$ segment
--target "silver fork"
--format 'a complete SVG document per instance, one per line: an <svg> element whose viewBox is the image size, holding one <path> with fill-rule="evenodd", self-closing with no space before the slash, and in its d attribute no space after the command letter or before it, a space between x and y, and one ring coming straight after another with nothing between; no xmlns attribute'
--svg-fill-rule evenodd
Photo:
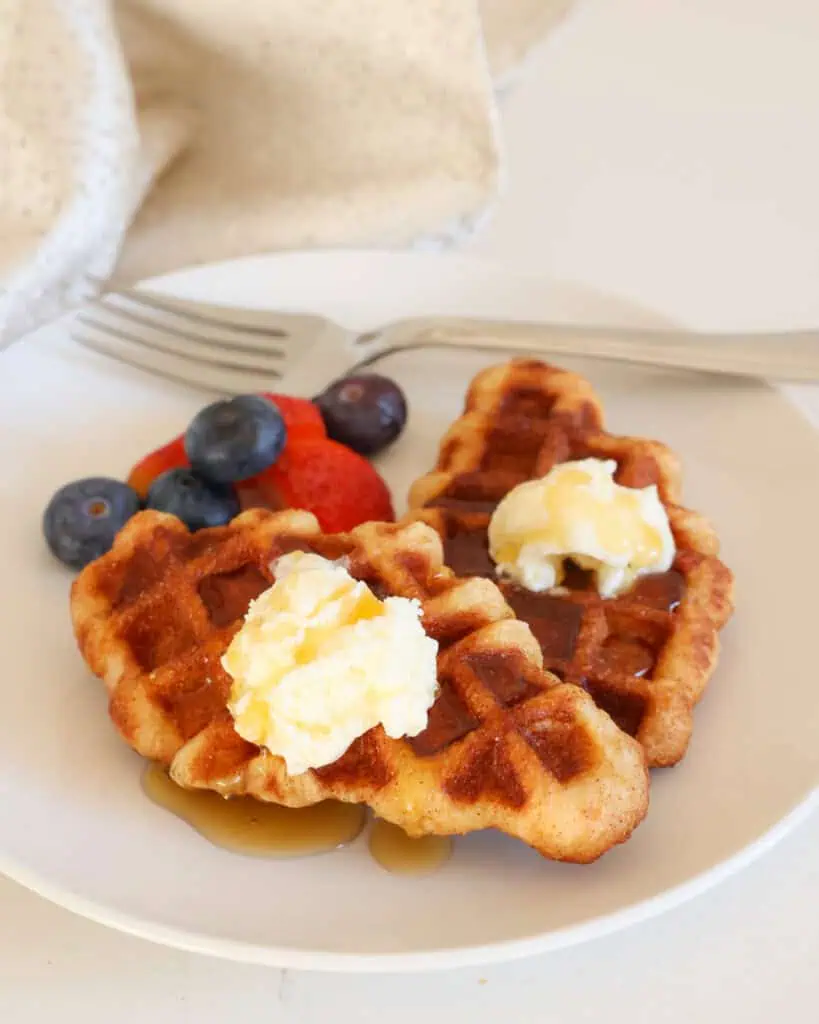
<svg viewBox="0 0 819 1024"><path fill-rule="evenodd" d="M819 380L819 331L743 334L708 334L638 328L490 321L448 317L406 319L360 334L321 316L241 309L190 301L138 289L108 294L76 315L73 337L84 346L160 376L228 395L269 388L299 395L311 396L334 380L397 351L435 347L486 349L501 352L585 356L716 373L795 380Z"/></svg>

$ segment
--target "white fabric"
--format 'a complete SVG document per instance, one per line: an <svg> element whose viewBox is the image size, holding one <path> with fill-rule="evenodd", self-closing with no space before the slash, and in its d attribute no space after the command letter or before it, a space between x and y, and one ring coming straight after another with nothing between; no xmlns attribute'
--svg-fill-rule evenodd
<svg viewBox="0 0 819 1024"><path fill-rule="evenodd" d="M107 280L131 281L191 264L278 249L356 245L398 245L455 239L478 224L498 191L501 170L492 75L505 75L566 10L572 0L423 0L118 0L0 0L0 344L78 304Z"/></svg>

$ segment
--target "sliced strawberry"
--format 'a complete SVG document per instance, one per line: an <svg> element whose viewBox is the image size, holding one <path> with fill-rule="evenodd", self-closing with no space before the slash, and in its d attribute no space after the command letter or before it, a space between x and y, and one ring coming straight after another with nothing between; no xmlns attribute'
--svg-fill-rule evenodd
<svg viewBox="0 0 819 1024"><path fill-rule="evenodd" d="M323 419L319 410L313 403L305 399L271 393L263 393L264 397L275 403L284 420L287 429L288 443L304 440L326 438L326 432ZM153 481L166 470L189 467L189 462L185 453L183 434L147 455L133 467L126 481L144 500Z"/></svg>
<svg viewBox="0 0 819 1024"><path fill-rule="evenodd" d="M132 468L126 481L137 493L144 500L153 481L160 475L170 469L188 467L189 463L184 448L184 435L181 435L170 442L147 455Z"/></svg>
<svg viewBox="0 0 819 1024"><path fill-rule="evenodd" d="M394 521L394 513L388 488L373 466L364 458L343 445L328 439L312 438L288 444L277 463L261 474L237 486L243 508L262 506L277 509L289 507L305 509L315 514L323 530L330 532L345 532L367 520Z"/></svg>
<svg viewBox="0 0 819 1024"><path fill-rule="evenodd" d="M288 442L310 438L326 438L326 430L320 410L312 402L305 399L271 393L263 393L263 397L273 402L279 410L285 422L288 434Z"/></svg>

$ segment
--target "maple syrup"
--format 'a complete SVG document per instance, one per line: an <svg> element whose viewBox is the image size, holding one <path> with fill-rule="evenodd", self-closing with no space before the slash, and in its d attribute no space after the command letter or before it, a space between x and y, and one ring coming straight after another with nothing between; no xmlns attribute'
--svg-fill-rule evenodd
<svg viewBox="0 0 819 1024"><path fill-rule="evenodd" d="M414 875L431 873L441 867L450 857L452 850L452 841L450 837L429 835L417 838L410 837L399 827L380 819L374 819L369 834L369 851L374 860L383 868L392 873Z"/></svg>
<svg viewBox="0 0 819 1024"><path fill-rule="evenodd" d="M259 857L299 857L333 851L352 842L363 830L367 814L362 806L334 801L326 801L310 807L295 809L258 801L250 797L224 798L214 792L186 790L176 785L159 765L149 765L142 776L142 788L150 800L184 820L212 843L232 851Z"/></svg>
<svg viewBox="0 0 819 1024"><path fill-rule="evenodd" d="M175 784L160 765L149 765L143 773L142 788L150 800L183 820L211 842L230 851L258 857L297 857L329 852L349 844L359 836L366 824L366 810L362 806L329 801L306 808L296 809L261 802L250 797L224 798L213 792L187 790ZM453 842L447 837L429 836L413 839L398 827L377 819L372 824L369 839L369 850L374 860L387 871L398 874L427 874L439 868L450 856Z"/></svg>

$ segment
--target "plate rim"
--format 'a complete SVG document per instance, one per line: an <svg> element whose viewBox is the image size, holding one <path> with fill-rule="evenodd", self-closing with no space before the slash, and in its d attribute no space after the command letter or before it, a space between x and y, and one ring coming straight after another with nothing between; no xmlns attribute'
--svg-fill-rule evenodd
<svg viewBox="0 0 819 1024"><path fill-rule="evenodd" d="M762 835L730 857L678 885L619 910L574 925L518 939L409 953L344 953L308 950L221 938L161 924L141 916L111 909L106 905L51 885L41 874L17 865L0 852L0 873L56 905L106 927L171 948L232 961L278 968L341 973L418 973L508 962L575 946L585 942L600 939L666 913L699 896L755 862L819 808L819 785Z"/></svg>
<svg viewBox="0 0 819 1024"><path fill-rule="evenodd" d="M442 970L508 961L566 948L609 935L657 916L699 896L754 862L811 815L819 805L819 778L811 791L791 805L787 812L749 844L683 882L617 910L564 927L519 938L411 952L364 953L319 951L227 938L164 924L83 896L49 880L46 876L0 850L0 873L59 906L95 922L133 936L181 950L235 961L292 969L366 973L411 972ZM181 280L201 272L217 273L224 267L235 273L237 267L278 262L336 262L375 259L424 264L436 259L472 267L507 280L524 281L619 306L626 314L668 326L676 323L638 300L614 294L584 283L530 272L466 254L344 249L257 255L184 268L139 283L172 292ZM50 331L65 325L66 317L45 328Z"/></svg>

